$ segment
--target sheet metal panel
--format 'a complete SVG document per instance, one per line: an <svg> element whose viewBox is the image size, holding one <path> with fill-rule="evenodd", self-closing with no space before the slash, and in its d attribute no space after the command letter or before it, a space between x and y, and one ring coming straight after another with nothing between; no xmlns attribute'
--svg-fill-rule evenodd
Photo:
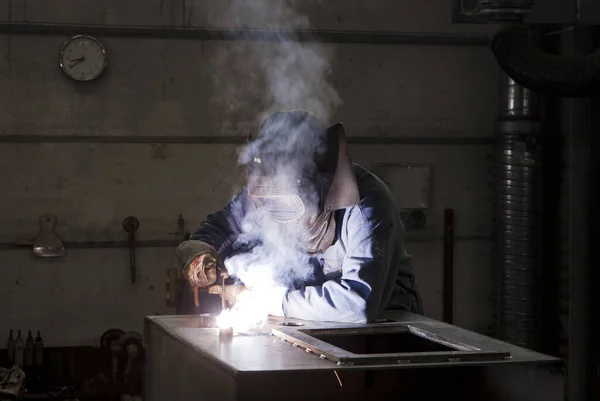
<svg viewBox="0 0 600 401"><path fill-rule="evenodd" d="M553 401L562 400L563 379L560 360L516 347L459 328L407 313L394 314L394 319L404 324L416 324L443 331L445 336L481 346L487 344L507 350L514 356L510 361L468 362L427 365L413 365L386 364L363 366L341 366L285 342L270 334L274 327L282 328L276 321L255 332L236 335L229 339L220 339L216 329L199 329L198 317L180 316L147 317L145 325L148 353L144 400L262 400L323 400L396 399L400 392L408 399L412 400L443 396L445 400L491 400L518 399ZM326 328L332 325L305 322L305 328ZM365 325L334 325L338 329L342 326L358 328Z"/></svg>

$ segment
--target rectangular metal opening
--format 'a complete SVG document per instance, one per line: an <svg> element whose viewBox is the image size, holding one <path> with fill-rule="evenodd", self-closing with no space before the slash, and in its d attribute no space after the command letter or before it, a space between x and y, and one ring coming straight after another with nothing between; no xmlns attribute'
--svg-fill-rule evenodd
<svg viewBox="0 0 600 401"><path fill-rule="evenodd" d="M371 332L360 334L336 333L319 333L319 330L314 330L309 334L313 337L344 350L356 354L376 354L399 353L432 352L455 351L456 349L433 341L412 333L409 330L391 333L385 333Z"/></svg>
<svg viewBox="0 0 600 401"><path fill-rule="evenodd" d="M384 324L386 323L359 327L338 327L307 329L292 328L286 327L272 330L274 335L294 345L317 355L323 359L328 359L341 365L397 364L418 363L438 363L476 361L503 360L510 357L510 353L501 351L484 351L477 347L438 334L432 331L413 325Z"/></svg>

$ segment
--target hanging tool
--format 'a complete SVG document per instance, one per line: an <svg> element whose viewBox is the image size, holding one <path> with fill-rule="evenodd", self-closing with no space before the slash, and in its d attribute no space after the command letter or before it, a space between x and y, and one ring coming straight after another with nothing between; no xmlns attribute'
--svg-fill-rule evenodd
<svg viewBox="0 0 600 401"><path fill-rule="evenodd" d="M129 235L130 262L130 269L131 285L135 284L136 280L136 270L135 247L135 235L140 225L138 219L132 216L126 217L123 222L123 228Z"/></svg>
<svg viewBox="0 0 600 401"><path fill-rule="evenodd" d="M57 217L54 215L49 213L44 215L40 219L40 223L41 231L39 236L34 240L33 247L33 252L35 256L42 257L62 257L66 256L66 252L64 244L62 240L54 231L57 221Z"/></svg>

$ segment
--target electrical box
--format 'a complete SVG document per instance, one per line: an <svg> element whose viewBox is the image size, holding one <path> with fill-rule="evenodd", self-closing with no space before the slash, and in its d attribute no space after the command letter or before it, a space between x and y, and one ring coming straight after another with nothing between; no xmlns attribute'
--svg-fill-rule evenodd
<svg viewBox="0 0 600 401"><path fill-rule="evenodd" d="M525 20L531 24L575 25L593 25L600 24L600 0L536 0L532 10L532 14ZM483 17L469 16L464 14L462 10L470 11L476 8L479 0L452 0L452 23L488 23L487 19ZM578 16L578 3L579 5L579 19Z"/></svg>
<svg viewBox="0 0 600 401"><path fill-rule="evenodd" d="M396 198L400 209L426 209L430 208L432 188L431 166L427 164L401 163L383 163L376 166L372 171L386 183Z"/></svg>

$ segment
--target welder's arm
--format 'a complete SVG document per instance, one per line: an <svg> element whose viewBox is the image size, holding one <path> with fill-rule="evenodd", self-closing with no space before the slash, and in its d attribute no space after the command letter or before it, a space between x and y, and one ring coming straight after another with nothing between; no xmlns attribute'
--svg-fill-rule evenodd
<svg viewBox="0 0 600 401"><path fill-rule="evenodd" d="M177 249L177 257L180 268L185 269L200 256L209 253L220 255L223 259L230 253L232 245L235 241L241 232L241 223L246 213L246 202L247 196L245 190L237 195L228 203L224 209L208 216L206 221L203 222L198 229L191 234L190 240L182 242Z"/></svg>
<svg viewBox="0 0 600 401"><path fill-rule="evenodd" d="M321 286L313 286L298 290L288 292L283 301L283 311L286 316L307 320L353 323L365 323L375 319L381 308L382 299L382 295L386 280L392 280L397 271L390 268L391 248L394 241L394 231L389 219L374 217L373 208L355 207L348 221L348 242L346 255L343 262L341 279L327 281Z"/></svg>

